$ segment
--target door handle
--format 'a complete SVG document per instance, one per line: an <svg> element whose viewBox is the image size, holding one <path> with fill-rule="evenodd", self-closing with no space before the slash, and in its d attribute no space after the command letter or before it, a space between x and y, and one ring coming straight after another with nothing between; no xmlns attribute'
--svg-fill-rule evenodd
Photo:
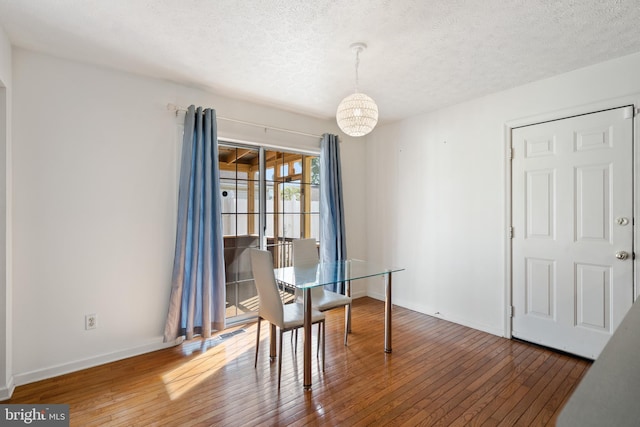
<svg viewBox="0 0 640 427"><path fill-rule="evenodd" d="M625 217L619 217L615 220L617 224L621 226L625 226L629 224L629 219Z"/></svg>
<svg viewBox="0 0 640 427"><path fill-rule="evenodd" d="M628 258L629 256L629 254L625 251L619 251L615 253L615 257L620 260L624 260Z"/></svg>

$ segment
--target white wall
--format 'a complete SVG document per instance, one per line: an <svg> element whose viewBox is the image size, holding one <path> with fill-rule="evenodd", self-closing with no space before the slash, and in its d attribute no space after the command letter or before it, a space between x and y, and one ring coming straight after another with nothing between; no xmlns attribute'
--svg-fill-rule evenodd
<svg viewBox="0 0 640 427"><path fill-rule="evenodd" d="M13 391L12 360L12 295L11 264L11 140L12 92L12 52L10 42L0 26L0 400L8 398Z"/></svg>
<svg viewBox="0 0 640 427"><path fill-rule="evenodd" d="M640 93L640 54L636 54L502 92L378 128L367 139L367 204L368 258L406 267L405 271L394 276L394 303L499 335L505 332L506 249L505 142L505 124L511 120L529 117L619 97ZM384 297L381 283L371 283L368 291L373 296Z"/></svg>
<svg viewBox="0 0 640 427"><path fill-rule="evenodd" d="M184 106L192 104L214 107L219 115L317 134L338 132L334 123L216 96L203 91L162 81L80 64L19 49L14 50L14 231L14 370L16 383L20 384L159 348L168 304L174 243L179 149L177 134L183 115L177 117L165 108L169 102ZM364 203L360 204L364 170L362 143L351 143L345 138L343 155L350 166L344 175L355 183L346 186L348 215L347 224L355 230L349 244L356 253L364 250L363 238L357 227L364 214ZM278 145L318 150L319 140L219 121L219 136ZM84 315L97 313L98 325L96 330L84 331Z"/></svg>
<svg viewBox="0 0 640 427"><path fill-rule="evenodd" d="M177 129L181 119L166 110L166 104L213 106L220 115L313 133L331 132L341 134L349 256L404 266L407 270L394 276L394 303L500 335L504 332L505 258L505 183L504 124L511 120L640 92L640 81L633 78L640 70L640 55L629 56L378 128L364 140L344 137L334 123L226 98L171 83L63 60L19 49L11 55L0 34L0 79L13 76L12 142L13 192L13 229L13 300L13 326L4 333L13 333L13 371L17 385L160 347L168 297L174 241L178 154ZM307 149L317 149L317 140L219 121L220 137ZM84 314L98 314L98 329L84 331ZM380 281L369 281L368 294L383 297Z"/></svg>

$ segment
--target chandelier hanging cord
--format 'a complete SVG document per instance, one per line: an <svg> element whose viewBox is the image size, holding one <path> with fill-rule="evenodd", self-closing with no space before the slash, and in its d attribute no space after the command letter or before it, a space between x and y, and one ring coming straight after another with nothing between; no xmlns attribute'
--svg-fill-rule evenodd
<svg viewBox="0 0 640 427"><path fill-rule="evenodd" d="M352 50L353 51L354 51L356 55L355 66L355 92L358 93L359 91L359 65L360 61L359 56L362 51L366 48L366 44L362 43L354 43L350 46Z"/></svg>
<svg viewBox="0 0 640 427"><path fill-rule="evenodd" d="M359 61L360 63L359 57L360 51L363 49L359 48L355 48L356 52L355 71L355 92L358 93L359 91Z"/></svg>

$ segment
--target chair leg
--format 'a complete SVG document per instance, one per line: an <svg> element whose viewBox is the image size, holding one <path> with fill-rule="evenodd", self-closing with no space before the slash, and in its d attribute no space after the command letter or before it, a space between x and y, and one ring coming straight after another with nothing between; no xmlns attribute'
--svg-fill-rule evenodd
<svg viewBox="0 0 640 427"><path fill-rule="evenodd" d="M325 342L326 328L326 324L324 320L322 322L322 369L323 373L325 369Z"/></svg>
<svg viewBox="0 0 640 427"><path fill-rule="evenodd" d="M317 343L317 358L319 358L320 346L320 339L323 325L323 321L319 321L321 322L318 322L318 326Z"/></svg>
<svg viewBox="0 0 640 427"><path fill-rule="evenodd" d="M282 345L283 337L283 331L284 330L280 329L279 340L278 369L278 390L280 389L281 379L282 355L282 353L283 343Z"/></svg>
<svg viewBox="0 0 640 427"><path fill-rule="evenodd" d="M298 334L298 328L296 328L296 329L292 331L291 336L292 343L295 339L294 348L294 353L297 354L297 350ZM295 338L294 336L295 333Z"/></svg>
<svg viewBox="0 0 640 427"><path fill-rule="evenodd" d="M256 341L256 351L254 364L254 368L258 367L257 366L260 338L260 333L262 317L261 319L259 316L257 324Z"/></svg>
<svg viewBox="0 0 640 427"><path fill-rule="evenodd" d="M346 347L348 339L348 334L351 330L351 304L349 304L345 306L346 313L345 314L345 327L344 344Z"/></svg>

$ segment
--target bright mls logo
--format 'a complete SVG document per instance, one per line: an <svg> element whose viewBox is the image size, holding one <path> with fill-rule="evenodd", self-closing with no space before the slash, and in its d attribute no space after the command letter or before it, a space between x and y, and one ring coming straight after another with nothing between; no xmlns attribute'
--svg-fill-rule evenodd
<svg viewBox="0 0 640 427"><path fill-rule="evenodd" d="M44 405L12 404L7 405L0 405L0 426L23 426L25 425L55 427L69 426L69 405L60 404Z"/></svg>

